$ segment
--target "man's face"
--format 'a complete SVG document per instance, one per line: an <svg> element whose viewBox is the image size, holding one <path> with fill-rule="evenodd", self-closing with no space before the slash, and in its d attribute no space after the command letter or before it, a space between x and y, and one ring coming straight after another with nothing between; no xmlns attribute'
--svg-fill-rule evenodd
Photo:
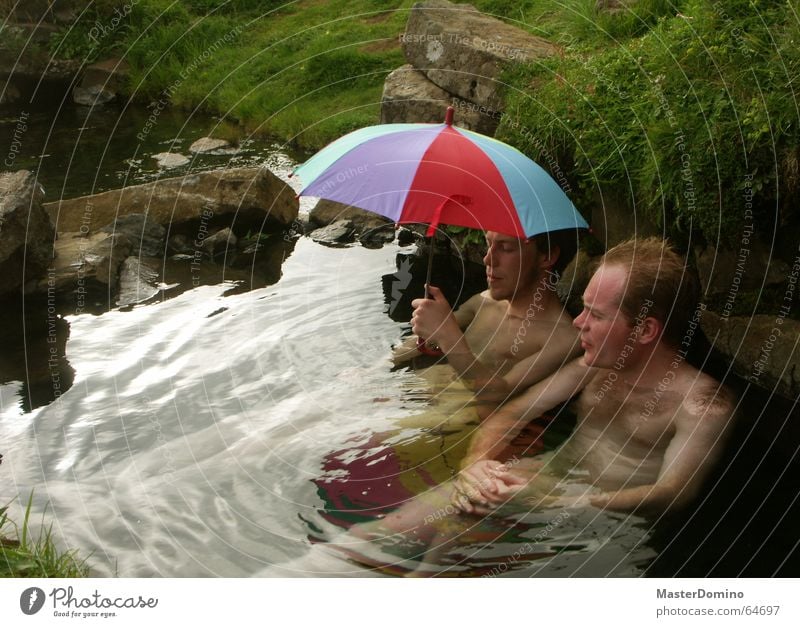
<svg viewBox="0 0 800 627"><path fill-rule="evenodd" d="M586 365L601 368L611 368L616 363L627 343L633 346L636 339L632 337L633 326L619 307L624 293L627 276L627 270L620 266L611 266L601 265L589 281L583 295L584 309L572 324L580 331L581 346L585 350L583 360Z"/></svg>
<svg viewBox="0 0 800 627"><path fill-rule="evenodd" d="M529 241L490 231L486 231L486 238L488 249L483 261L486 267L487 281L490 294L495 300L511 300L519 290L533 289L538 271L538 258L536 245L533 241Z"/></svg>

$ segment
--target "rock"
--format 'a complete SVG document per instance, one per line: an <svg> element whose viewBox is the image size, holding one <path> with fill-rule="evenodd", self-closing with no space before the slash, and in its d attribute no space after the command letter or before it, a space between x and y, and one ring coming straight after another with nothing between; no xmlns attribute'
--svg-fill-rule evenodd
<svg viewBox="0 0 800 627"><path fill-rule="evenodd" d="M165 152L163 153L152 154L152 158L156 160L160 168L170 169L172 168L181 167L190 163L190 159L187 157L178 153Z"/></svg>
<svg viewBox="0 0 800 627"><path fill-rule="evenodd" d="M563 270L561 277L556 286L556 291L560 300L565 306L570 314L575 317L580 313L583 307L583 293L592 275L592 261L585 251L579 249L575 256Z"/></svg>
<svg viewBox="0 0 800 627"><path fill-rule="evenodd" d="M750 317L725 317L706 310L701 319L701 325L710 342L732 363L734 372L745 379L792 401L800 397L800 353L796 348L797 339L800 334L800 321L768 315L757 315Z"/></svg>
<svg viewBox="0 0 800 627"><path fill-rule="evenodd" d="M124 260L119 271L119 293L117 299L117 306L127 306L143 302L158 294L160 290L157 286L159 275L159 271L137 257L131 256Z"/></svg>
<svg viewBox="0 0 800 627"><path fill-rule="evenodd" d="M13 292L34 284L43 277L52 263L55 232L49 216L41 204L45 192L32 173L22 170L12 173L0 173L0 294Z"/></svg>
<svg viewBox="0 0 800 627"><path fill-rule="evenodd" d="M339 220L330 225L316 229L309 234L310 238L319 243L329 245L340 245L350 243L354 241L355 230L351 221L347 220Z"/></svg>
<svg viewBox="0 0 800 627"><path fill-rule="evenodd" d="M479 12L470 5L453 4L445 0L426 0L415 5L411 10L405 33L400 38L407 61L421 71L434 83L446 91L472 103L476 103L492 111L502 111L504 106L500 80L501 72L511 63L526 63L555 54L559 50L554 44Z"/></svg>
<svg viewBox="0 0 800 627"><path fill-rule="evenodd" d="M216 139L208 137L204 137L193 142L189 148L189 151L193 153L206 153L218 150L226 149L230 147L230 143L228 141L221 139Z"/></svg>
<svg viewBox="0 0 800 627"><path fill-rule="evenodd" d="M366 248L370 248L375 249L380 248L385 244L394 241L395 235L395 230L393 225L387 225L375 229L371 229L361 233L357 240Z"/></svg>
<svg viewBox="0 0 800 627"><path fill-rule="evenodd" d="M232 254L236 248L237 242L237 238L229 228L225 228L204 239L201 247L202 251L212 258L219 254Z"/></svg>
<svg viewBox="0 0 800 627"><path fill-rule="evenodd" d="M663 236L662 230L658 228L640 208L634 209L626 196L604 188L603 194L596 194L592 209L591 221L592 233L603 245L606 250L623 241L632 237ZM557 182L563 182L551 168L550 173ZM546 170L547 165L543 163Z"/></svg>
<svg viewBox="0 0 800 627"><path fill-rule="evenodd" d="M85 68L81 82L80 87L86 89L94 87L99 88L115 96L125 87L129 78L130 70L128 62L123 59L113 58L98 62L90 65Z"/></svg>
<svg viewBox="0 0 800 627"><path fill-rule="evenodd" d="M72 93L73 101L77 104L91 107L106 104L112 101L116 98L116 94L106 89L99 85L93 85L87 88L78 86L74 88Z"/></svg>
<svg viewBox="0 0 800 627"><path fill-rule="evenodd" d="M402 226L397 232L398 246L405 247L415 243L417 236L414 232Z"/></svg>
<svg viewBox="0 0 800 627"><path fill-rule="evenodd" d="M724 312L730 312L739 292L753 290L760 292L763 288L783 284L790 272L788 264L770 254L769 248L755 237L750 237L747 244L734 251L720 250L711 245L695 248L695 259L703 292L709 295L720 296Z"/></svg>
<svg viewBox="0 0 800 627"><path fill-rule="evenodd" d="M138 256L151 257L164 257L166 229L143 214L134 213L121 216L113 223L101 228L102 232L123 234L129 239L133 246L133 254Z"/></svg>
<svg viewBox="0 0 800 627"><path fill-rule="evenodd" d="M195 248L191 239L187 235L179 233L169 238L168 244L169 250L175 253L193 255Z"/></svg>
<svg viewBox="0 0 800 627"><path fill-rule="evenodd" d="M130 256L133 246L124 234L110 234L99 232L84 237L78 233L66 234L58 238L55 244L56 258L53 264L53 272L45 279L39 281L39 290L44 292L49 286L58 291L69 291L83 293L94 283L116 286L119 268L125 258Z"/></svg>
<svg viewBox="0 0 800 627"><path fill-rule="evenodd" d="M298 214L298 203L294 190L265 168L237 168L217 170L165 179L88 196L45 204L45 208L56 223L58 232L78 232L88 234L116 220L118 216L141 213L175 233L184 229L192 242L202 232L212 226L221 228L228 227L236 232L259 231L269 228L280 230L291 224Z"/></svg>
<svg viewBox="0 0 800 627"><path fill-rule="evenodd" d="M309 214L309 222L312 227L321 227L329 225L341 220L346 220L352 223L353 228L360 233L386 225L394 224L390 220L373 212L331 201L322 198Z"/></svg>
<svg viewBox="0 0 800 627"><path fill-rule="evenodd" d="M501 114L453 96L433 83L421 72L408 63L390 73L386 78L381 101L381 123L440 123L444 121L447 107L452 105L455 109L454 122L457 126L491 136L494 135L500 120Z"/></svg>

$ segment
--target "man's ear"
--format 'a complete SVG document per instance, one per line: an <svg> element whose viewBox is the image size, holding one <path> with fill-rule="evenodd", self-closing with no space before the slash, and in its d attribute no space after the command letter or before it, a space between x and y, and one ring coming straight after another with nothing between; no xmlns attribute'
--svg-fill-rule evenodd
<svg viewBox="0 0 800 627"><path fill-rule="evenodd" d="M547 252L543 251L539 253L540 257L540 267L550 271L557 262L560 255L560 248L558 245L552 244Z"/></svg>
<svg viewBox="0 0 800 627"><path fill-rule="evenodd" d="M663 323L654 317L645 317L642 321L638 328L638 342L641 344L648 344L659 341L664 327Z"/></svg>

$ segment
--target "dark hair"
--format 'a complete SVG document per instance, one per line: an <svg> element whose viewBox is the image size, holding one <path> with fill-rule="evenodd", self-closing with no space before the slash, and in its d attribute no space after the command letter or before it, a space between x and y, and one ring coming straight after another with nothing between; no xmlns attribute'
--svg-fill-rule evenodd
<svg viewBox="0 0 800 627"><path fill-rule="evenodd" d="M694 270L687 267L685 260L668 242L655 237L640 239L629 239L611 248L600 260L600 264L623 266L627 272L626 288L619 307L633 325L646 300L652 301L647 314L659 320L664 326L662 338L670 346L679 347L684 340L689 322L693 320L699 303L699 281Z"/></svg>
<svg viewBox="0 0 800 627"><path fill-rule="evenodd" d="M574 257L576 255L579 243L579 231L576 229L565 229L563 230L551 231L534 236L530 239L535 242L538 251L549 251L553 246L557 246L560 251L559 256L551 271L561 275L566 267Z"/></svg>

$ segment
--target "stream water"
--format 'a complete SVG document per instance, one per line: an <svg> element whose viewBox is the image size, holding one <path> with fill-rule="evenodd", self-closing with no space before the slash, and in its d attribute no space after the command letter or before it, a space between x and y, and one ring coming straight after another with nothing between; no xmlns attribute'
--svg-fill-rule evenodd
<svg viewBox="0 0 800 627"><path fill-rule="evenodd" d="M63 353L58 364L60 393L54 394L46 310L5 311L0 381L0 503L10 503L18 521L32 492L33 527L51 526L58 541L88 557L92 574L102 576L370 575L382 573L316 550L315 544L333 540L346 524L370 517L356 502L378 488L375 482L354 485L351 495L333 492L352 468L376 467L402 445L424 457L430 479L414 486L398 475L379 475L389 491L401 479L409 497L448 475L436 451L453 414L469 405L466 394L441 369L392 369L388 354L408 326L386 315L393 306L391 291L400 246L329 248L305 238L287 241L279 237L273 245L278 262L272 285L255 287L210 273L203 286L185 284L146 304L123 309L99 300L92 313L61 312L52 322ZM89 112L75 106L55 117L46 111L30 111L24 143L12 165L36 170L50 201L163 176L148 156L169 147L183 147L215 126L213 119L194 119L188 127L180 114L165 111L145 146L131 141L148 110ZM507 530L498 541L450 557L443 574L584 575L643 575L668 542L652 543L653 528L639 518L602 513L554 511ZM201 158L186 168L265 163L283 177L298 156L273 143L251 140L239 152ZM20 109L0 111L0 135L11 136L19 121Z"/></svg>

